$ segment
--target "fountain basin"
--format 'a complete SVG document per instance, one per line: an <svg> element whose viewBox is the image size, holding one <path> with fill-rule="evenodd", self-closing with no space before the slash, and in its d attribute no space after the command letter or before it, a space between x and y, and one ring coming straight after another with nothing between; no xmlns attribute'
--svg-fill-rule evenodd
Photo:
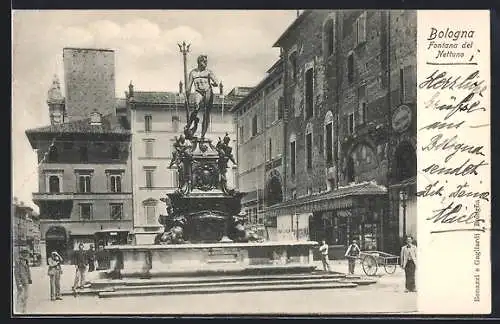
<svg viewBox="0 0 500 324"><path fill-rule="evenodd" d="M127 277L148 277L212 273L216 274L220 273L277 272L281 271L290 272L309 272L315 268L313 264L313 252L319 243L311 241L293 241L289 242L207 243L168 245L118 245L105 247L112 256L110 276L118 278Z"/></svg>

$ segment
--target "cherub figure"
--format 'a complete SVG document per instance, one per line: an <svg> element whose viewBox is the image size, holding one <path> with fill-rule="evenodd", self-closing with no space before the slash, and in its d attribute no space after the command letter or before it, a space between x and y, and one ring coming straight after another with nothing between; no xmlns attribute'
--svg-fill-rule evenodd
<svg viewBox="0 0 500 324"><path fill-rule="evenodd" d="M236 164L236 162L232 153L232 149L229 145L230 141L231 140L227 132L223 140L219 136L219 140L216 145L216 149L219 156L218 163L221 180L220 179L222 190L225 192L229 192L227 188L227 178L226 173L227 175L228 162L230 161Z"/></svg>

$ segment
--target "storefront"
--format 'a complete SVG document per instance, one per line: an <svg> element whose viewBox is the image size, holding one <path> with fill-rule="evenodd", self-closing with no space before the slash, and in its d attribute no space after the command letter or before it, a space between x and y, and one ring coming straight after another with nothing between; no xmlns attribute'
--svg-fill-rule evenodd
<svg viewBox="0 0 500 324"><path fill-rule="evenodd" d="M334 191L289 201L267 209L268 218L276 217L279 228L280 218L292 225L294 213L301 215L307 215L308 222L304 225L309 228L303 231L309 233L309 239L318 242L325 239L331 250L330 256L335 259L343 257L346 247L353 239L357 239L363 250L373 250L382 249L384 232L383 223L384 216L387 211L387 189L373 182L365 182L339 188ZM293 233L285 233L286 238L292 237ZM299 225L305 221L299 218Z"/></svg>

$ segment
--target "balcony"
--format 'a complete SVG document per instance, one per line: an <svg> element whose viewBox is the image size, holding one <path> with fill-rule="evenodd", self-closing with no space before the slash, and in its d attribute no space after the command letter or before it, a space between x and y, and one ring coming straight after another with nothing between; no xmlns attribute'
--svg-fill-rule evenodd
<svg viewBox="0 0 500 324"><path fill-rule="evenodd" d="M86 199L109 200L113 199L119 200L132 199L132 192L96 192L80 193L76 192L48 193L37 192L33 194L33 201L36 203L42 201L65 201L79 199Z"/></svg>
<svg viewBox="0 0 500 324"><path fill-rule="evenodd" d="M39 201L58 201L73 200L74 198L74 194L70 192L52 193L45 193L37 192L32 194L33 196L33 200L35 203Z"/></svg>

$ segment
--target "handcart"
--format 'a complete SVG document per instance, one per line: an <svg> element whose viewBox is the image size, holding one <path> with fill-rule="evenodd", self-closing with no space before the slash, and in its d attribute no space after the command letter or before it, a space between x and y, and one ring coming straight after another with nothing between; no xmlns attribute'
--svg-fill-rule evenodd
<svg viewBox="0 0 500 324"><path fill-rule="evenodd" d="M379 251L360 251L358 258L360 259L364 273L368 276L372 276L376 275L379 266L383 266L387 274L392 274L395 272L396 268L399 263L399 257L391 254Z"/></svg>

